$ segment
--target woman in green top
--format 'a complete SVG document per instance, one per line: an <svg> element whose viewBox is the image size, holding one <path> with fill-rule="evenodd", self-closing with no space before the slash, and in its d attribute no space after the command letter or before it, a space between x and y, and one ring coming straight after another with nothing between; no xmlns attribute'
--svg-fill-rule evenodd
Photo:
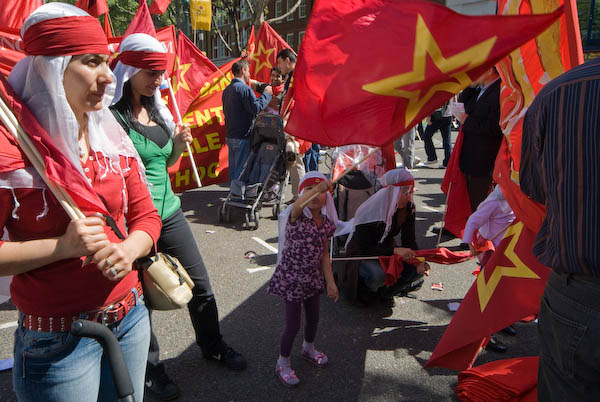
<svg viewBox="0 0 600 402"><path fill-rule="evenodd" d="M131 34L121 43L118 61L114 71L117 79L117 85L112 112L131 138L144 163L153 201L162 219L163 227L158 243L158 250L177 257L194 281L193 297L189 303L188 308L198 344L205 358L219 360L231 369L245 369L246 360L224 342L220 333L217 306L206 269L192 233L180 207L180 200L173 192L168 175L167 168L178 160L187 143L193 141L189 127L176 130L172 116L161 100L159 89L166 66L166 54L162 45L154 38L145 34ZM166 374L163 366L159 361L159 347L156 337L152 332L146 377L147 392L160 399L166 400L176 398L180 391Z"/></svg>

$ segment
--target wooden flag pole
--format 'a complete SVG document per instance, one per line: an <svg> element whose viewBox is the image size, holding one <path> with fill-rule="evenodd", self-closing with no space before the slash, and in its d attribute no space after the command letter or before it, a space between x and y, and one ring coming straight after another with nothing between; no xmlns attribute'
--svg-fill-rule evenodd
<svg viewBox="0 0 600 402"><path fill-rule="evenodd" d="M452 182L450 182L447 195L443 214L442 219L440 226L440 232L439 230L436 246L436 248L439 248L439 244L440 244L442 233L444 229L446 215L448 208L448 201L452 186Z"/></svg>
<svg viewBox="0 0 600 402"><path fill-rule="evenodd" d="M169 95L174 105L178 121L178 125L179 124L183 126L182 118L175 96L171 83L170 79L167 78L166 80L168 84L169 91ZM186 142L186 149L188 153L192 167L195 179L199 188L203 187L202 186L198 172L191 149L190 144Z"/></svg>

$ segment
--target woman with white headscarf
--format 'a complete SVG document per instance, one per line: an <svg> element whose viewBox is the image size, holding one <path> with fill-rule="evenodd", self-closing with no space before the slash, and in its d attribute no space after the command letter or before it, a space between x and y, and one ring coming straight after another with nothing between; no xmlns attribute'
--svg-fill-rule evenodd
<svg viewBox="0 0 600 402"><path fill-rule="evenodd" d="M160 234L160 219L152 203L135 149L108 109L114 89L114 78L108 66L108 43L98 20L76 7L61 3L49 3L40 7L27 18L21 31L26 57L16 65L8 78L9 84L67 159L86 190L97 194L122 233L127 219L128 237L122 242L98 215L71 221L35 170L28 166L0 174L0 227L7 230L10 241L0 242L0 275L14 275L10 294L19 311L19 325L15 333L13 381L14 389L20 401L115 401L117 397L111 374L100 344L94 340L70 335L69 330L73 321L82 318L101 322L114 332L123 351L137 400L143 400L145 366L150 335L148 314L144 304L137 272L132 271L132 262L148 253Z"/></svg>
<svg viewBox="0 0 600 402"><path fill-rule="evenodd" d="M406 259L412 259L415 255L412 250L418 249L415 233L415 207L412 201L414 186L414 178L406 169L394 169L385 173L380 179L380 183L383 187L360 206L357 210L354 217L349 223L350 233L348 240L348 255L367 256L383 256L396 254ZM406 291L409 286L428 272L429 266L424 263L417 267L404 263L404 269L401 276L396 283L390 287L384 287L385 272L377 259L361 261L359 268L360 281L366 289L359 288L359 297L364 301L370 300L377 294L389 306L394 306L393 296ZM394 237L401 233L402 247L397 247Z"/></svg>
<svg viewBox="0 0 600 402"><path fill-rule="evenodd" d="M157 249L178 258L194 282L193 296L187 307L196 335L196 340L205 358L219 361L229 368L236 370L244 369L247 363L243 356L225 343L220 332L217 306L208 274L196 242L183 213L180 200L172 190L167 168L177 161L187 143L192 143L190 128L176 129L172 115L162 102L159 89L167 63L167 54L162 44L154 37L141 33L128 35L120 45L117 65L114 70L117 80L117 88L112 111L132 140L145 166L153 201L161 216L163 225ZM152 333L150 345L146 383L148 392L155 398L169 400L179 396L179 389L167 375L159 357L159 345L156 336Z"/></svg>

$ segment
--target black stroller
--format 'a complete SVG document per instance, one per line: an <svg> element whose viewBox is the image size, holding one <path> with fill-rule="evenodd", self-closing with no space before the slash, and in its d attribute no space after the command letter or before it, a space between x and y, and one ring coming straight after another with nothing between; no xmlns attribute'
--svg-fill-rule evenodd
<svg viewBox="0 0 600 402"><path fill-rule="evenodd" d="M253 222L255 231L259 226L259 211L264 206L272 206L273 217L277 217L282 209L285 190L289 175L285 155L285 136L283 132L283 120L277 114L258 114L254 123L249 157L238 179L231 181L230 191L219 212L219 222L231 222L231 208L241 208L244 212L246 228L250 229Z"/></svg>

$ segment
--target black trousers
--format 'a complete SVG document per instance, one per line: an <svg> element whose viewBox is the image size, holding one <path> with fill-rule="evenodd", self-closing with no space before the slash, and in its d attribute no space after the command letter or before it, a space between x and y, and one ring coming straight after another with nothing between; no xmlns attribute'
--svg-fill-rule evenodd
<svg viewBox="0 0 600 402"><path fill-rule="evenodd" d="M158 241L158 251L177 257L190 276L195 285L193 291L193 296L188 304L188 308L192 324L195 330L196 342L200 347L204 355L211 355L221 345L222 337L220 332L217 306L210 283L209 276L190 228L180 208L172 215L163 221L163 225L160 237ZM151 336L148 360L150 370L160 364L158 340L152 330Z"/></svg>
<svg viewBox="0 0 600 402"><path fill-rule="evenodd" d="M472 213L475 212L480 203L484 201L487 197L490 192L490 190L492 183L492 176L474 176L465 174L468 195L469 195L470 204Z"/></svg>
<svg viewBox="0 0 600 402"><path fill-rule="evenodd" d="M444 154L443 165L446 166L448 165L452 150L451 139L451 117L444 117L440 119L432 122L428 124L423 135L423 139L428 160L429 161L435 161L438 159L432 138L436 131L440 131L443 143Z"/></svg>

